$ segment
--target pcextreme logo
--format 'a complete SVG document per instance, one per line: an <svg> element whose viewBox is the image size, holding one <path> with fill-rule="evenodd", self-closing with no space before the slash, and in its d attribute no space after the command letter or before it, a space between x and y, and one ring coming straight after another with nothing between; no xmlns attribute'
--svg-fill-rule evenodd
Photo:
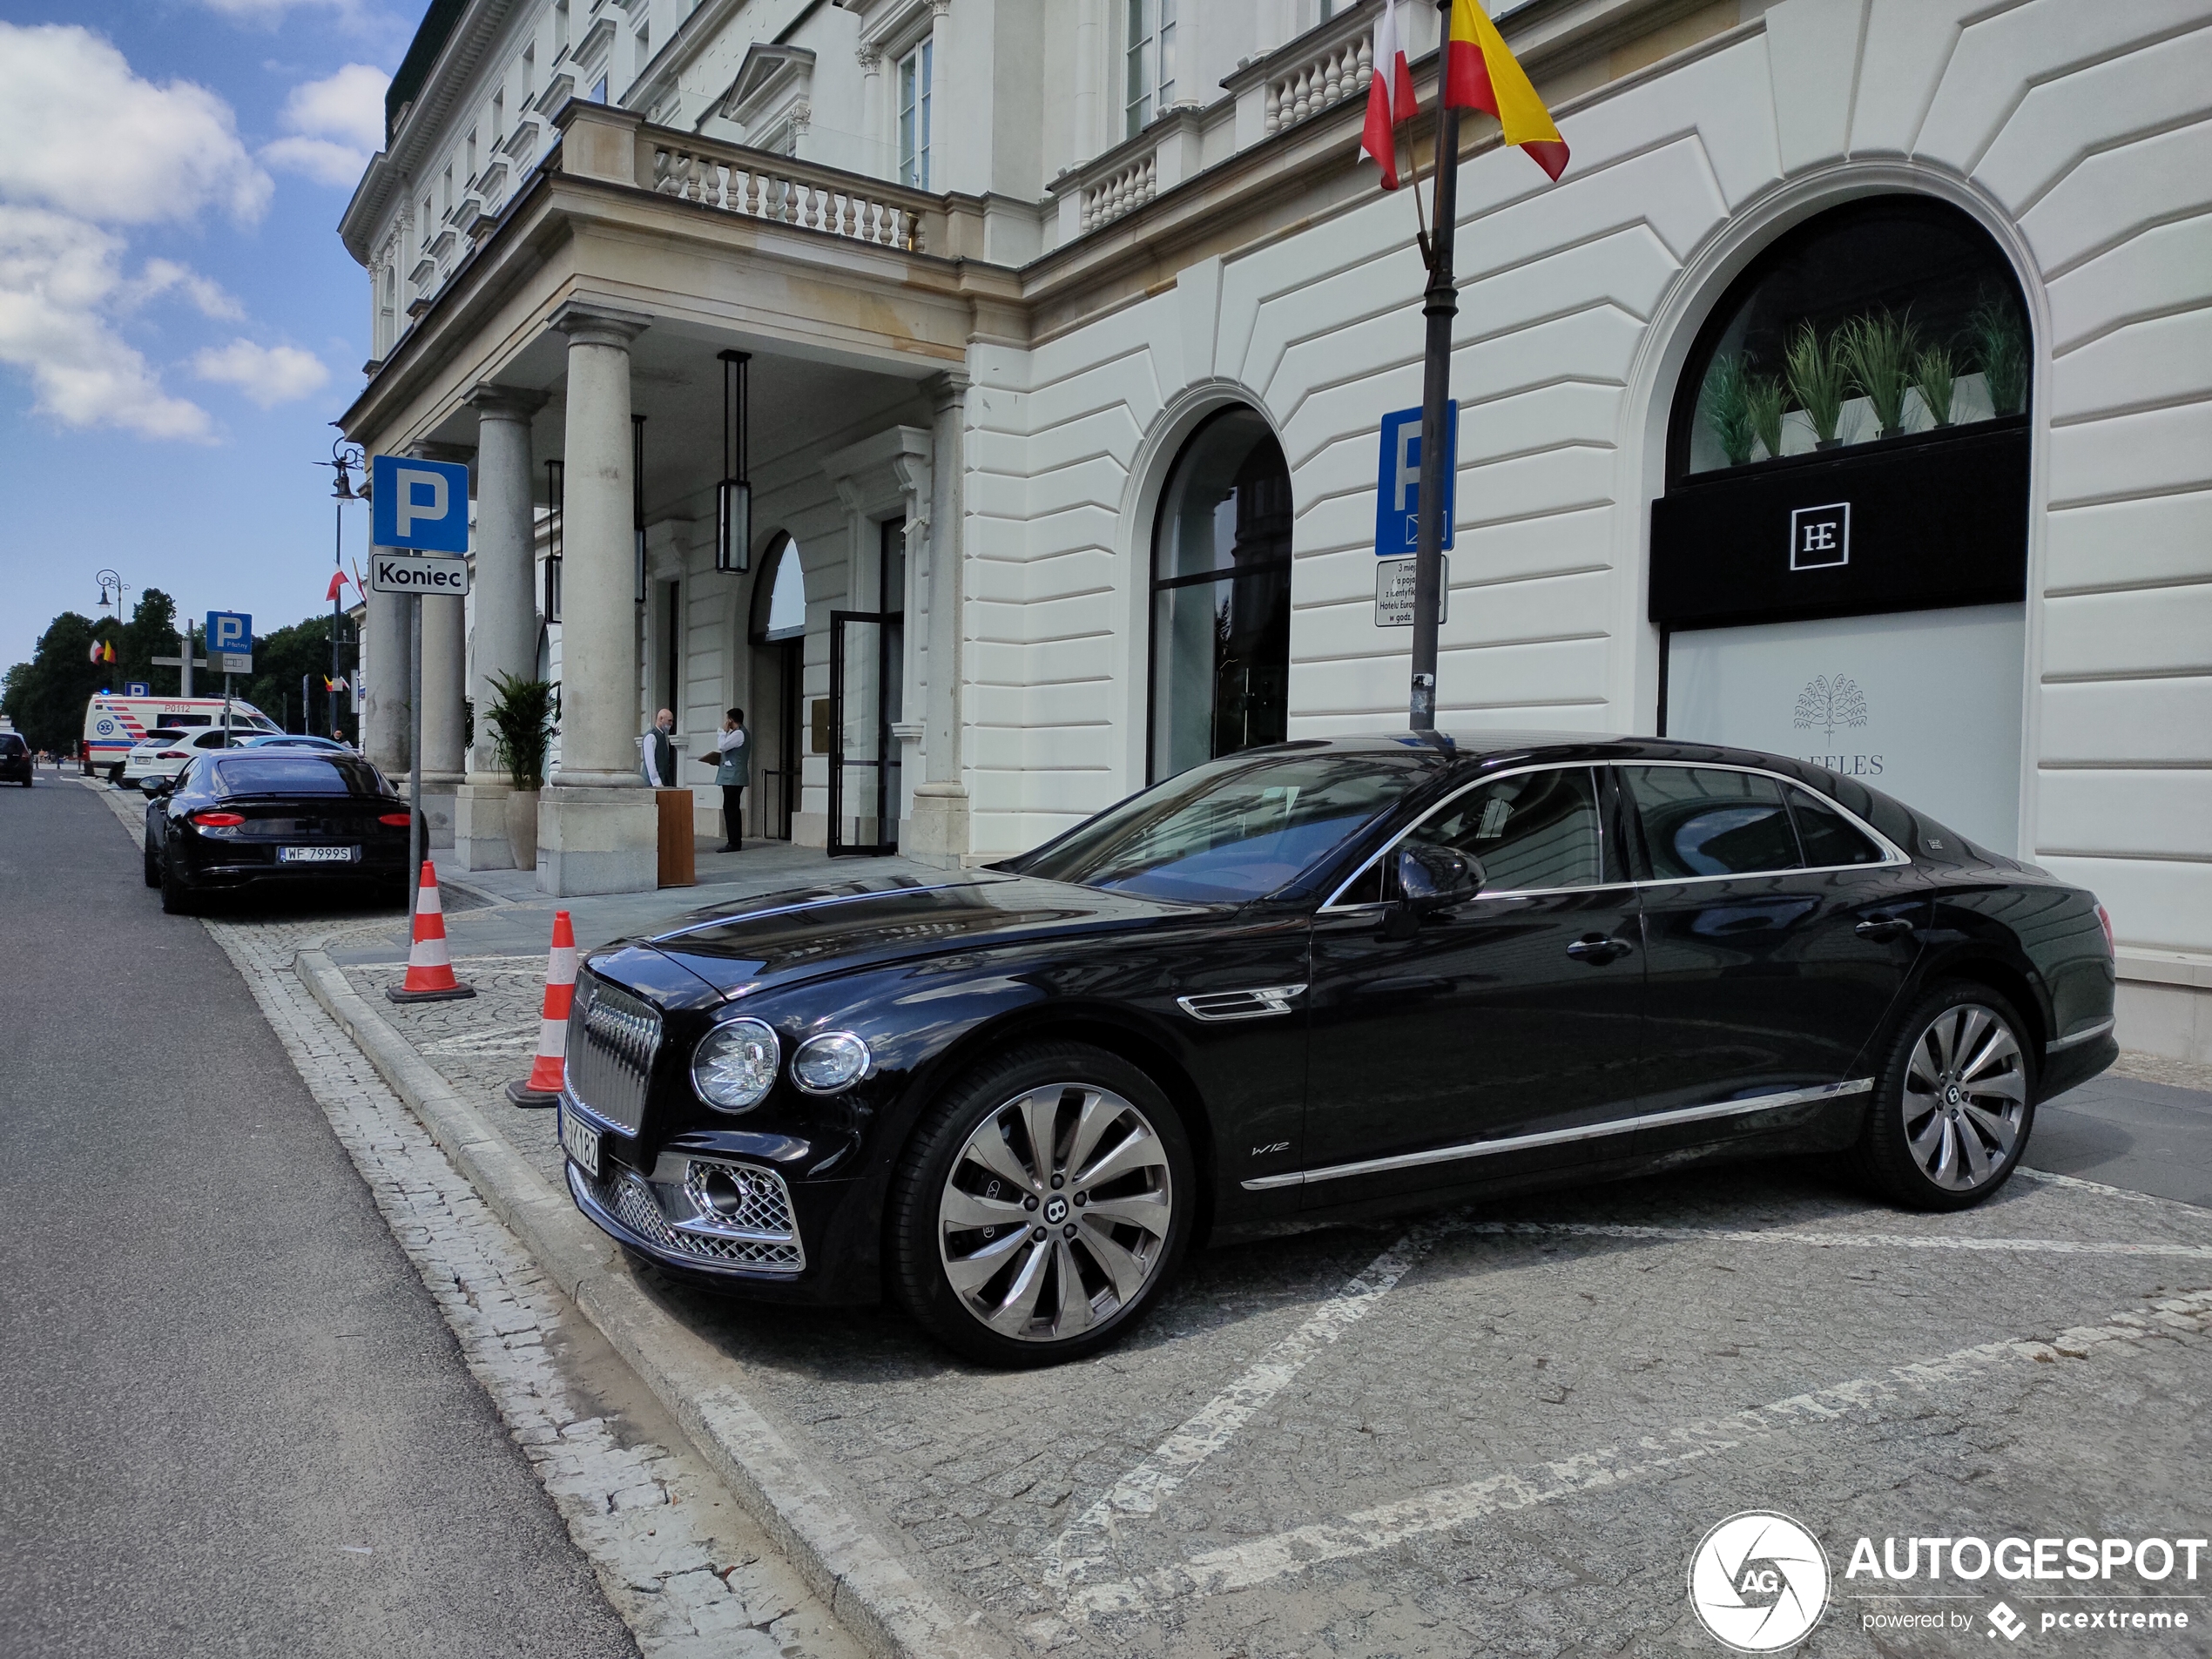
<svg viewBox="0 0 2212 1659"><path fill-rule="evenodd" d="M1741 1653L1772 1653L1794 1645L1809 1633L1827 1606L1831 1572L1822 1547L1808 1530L1787 1516L1770 1512L1746 1512L1726 1519L1708 1532L1691 1557L1689 1586L1690 1603L1701 1623L1717 1641Z"/></svg>

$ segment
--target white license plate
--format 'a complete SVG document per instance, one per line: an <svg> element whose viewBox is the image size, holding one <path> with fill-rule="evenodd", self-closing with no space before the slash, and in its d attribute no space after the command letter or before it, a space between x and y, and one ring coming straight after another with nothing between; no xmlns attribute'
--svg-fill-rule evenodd
<svg viewBox="0 0 2212 1659"><path fill-rule="evenodd" d="M596 1181L600 1172L600 1133L563 1108L559 1110L559 1138L563 1152Z"/></svg>
<svg viewBox="0 0 2212 1659"><path fill-rule="evenodd" d="M359 849L351 846L285 846L279 850L280 863L350 863L356 860Z"/></svg>

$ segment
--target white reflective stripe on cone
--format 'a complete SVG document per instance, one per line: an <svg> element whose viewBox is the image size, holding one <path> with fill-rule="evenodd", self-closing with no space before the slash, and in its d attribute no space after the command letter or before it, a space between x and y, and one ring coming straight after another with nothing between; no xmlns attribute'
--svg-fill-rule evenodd
<svg viewBox="0 0 2212 1659"><path fill-rule="evenodd" d="M577 947L555 947L550 953L547 978L550 984L561 985L573 985L577 975L578 953Z"/></svg>
<svg viewBox="0 0 2212 1659"><path fill-rule="evenodd" d="M564 1058L567 1022L548 1018L541 1021L541 1034L536 1052L539 1057Z"/></svg>

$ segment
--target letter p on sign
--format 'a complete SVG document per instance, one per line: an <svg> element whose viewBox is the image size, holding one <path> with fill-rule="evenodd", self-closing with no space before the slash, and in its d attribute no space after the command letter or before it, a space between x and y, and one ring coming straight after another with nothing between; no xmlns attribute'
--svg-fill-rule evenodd
<svg viewBox="0 0 2212 1659"><path fill-rule="evenodd" d="M379 455L372 462L373 541L378 546L424 551L466 553L469 546L469 474L465 465Z"/></svg>

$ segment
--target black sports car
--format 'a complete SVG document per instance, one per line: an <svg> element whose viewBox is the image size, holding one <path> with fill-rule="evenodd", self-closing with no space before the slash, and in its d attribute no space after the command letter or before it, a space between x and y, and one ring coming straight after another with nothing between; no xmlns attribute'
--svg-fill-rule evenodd
<svg viewBox="0 0 2212 1659"><path fill-rule="evenodd" d="M793 892L700 911L664 934L593 952L576 988L560 1126L572 1194L583 1212L637 1256L755 1296L838 1303L893 1295L941 1339L974 1357L1013 1365L1073 1357L1110 1339L1155 1297L1193 1240L1749 1153L1844 1154L1894 1200L1933 1210L1967 1206L1998 1189L2022 1157L2038 1101L2096 1074L2113 1060L2114 971L2108 927L2093 895L1979 846L1856 781L1785 758L1662 740L1406 735L1291 742L1205 764L1121 803L1028 854L987 870Z"/></svg>
<svg viewBox="0 0 2212 1659"><path fill-rule="evenodd" d="M240 750L196 755L173 780L148 779L144 871L146 886L160 887L165 911L189 914L204 893L309 881L373 885L382 897L405 903L408 880L408 806L372 764L355 755L313 752Z"/></svg>

